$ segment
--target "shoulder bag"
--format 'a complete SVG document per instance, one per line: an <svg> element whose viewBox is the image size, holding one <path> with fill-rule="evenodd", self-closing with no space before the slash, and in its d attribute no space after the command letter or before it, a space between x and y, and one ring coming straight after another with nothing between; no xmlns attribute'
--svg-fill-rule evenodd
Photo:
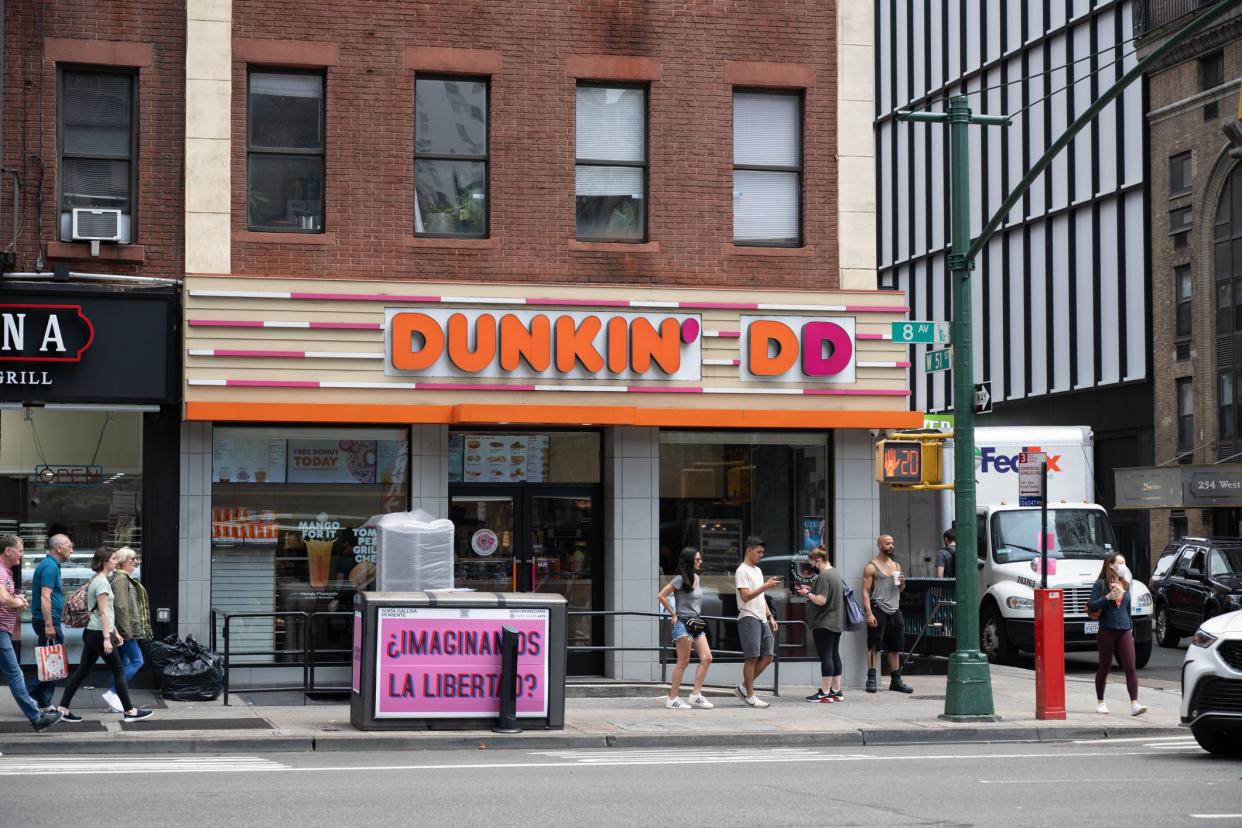
<svg viewBox="0 0 1242 828"><path fill-rule="evenodd" d="M843 598L845 606L846 616L846 629L849 631L856 631L862 629L865 622L865 616L851 588L847 585L843 585Z"/></svg>

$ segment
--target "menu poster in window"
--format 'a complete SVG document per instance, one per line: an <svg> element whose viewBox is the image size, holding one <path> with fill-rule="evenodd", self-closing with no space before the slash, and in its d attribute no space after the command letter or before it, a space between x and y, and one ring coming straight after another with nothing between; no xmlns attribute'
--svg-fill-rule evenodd
<svg viewBox="0 0 1242 828"><path fill-rule="evenodd" d="M213 480L222 483L285 483L287 442L283 439L251 438L216 438L213 447Z"/></svg>
<svg viewBox="0 0 1242 828"><path fill-rule="evenodd" d="M288 440L288 481L294 483L375 483L377 478L377 442L373 440L312 440Z"/></svg>
<svg viewBox="0 0 1242 828"><path fill-rule="evenodd" d="M547 435L517 435L469 434L464 436L462 451L462 481L467 482L541 482L547 478Z"/></svg>

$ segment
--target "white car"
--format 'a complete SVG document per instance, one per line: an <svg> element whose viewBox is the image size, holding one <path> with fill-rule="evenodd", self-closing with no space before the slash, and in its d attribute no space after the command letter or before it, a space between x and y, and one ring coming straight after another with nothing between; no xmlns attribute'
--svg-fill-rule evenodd
<svg viewBox="0 0 1242 828"><path fill-rule="evenodd" d="M1182 670L1182 691L1181 724L1190 728L1198 744L1211 753L1232 756L1242 756L1242 610L1207 619L1194 634Z"/></svg>

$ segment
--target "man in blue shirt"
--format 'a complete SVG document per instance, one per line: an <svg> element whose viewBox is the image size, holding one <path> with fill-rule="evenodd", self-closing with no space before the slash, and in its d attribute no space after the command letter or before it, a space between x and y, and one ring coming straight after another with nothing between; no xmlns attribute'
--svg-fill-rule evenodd
<svg viewBox="0 0 1242 828"><path fill-rule="evenodd" d="M31 604L32 626L38 647L64 642L61 624L64 601L61 572L61 565L70 558L74 547L69 538L63 534L57 534L48 539L48 555L37 565L32 578L32 597L36 600ZM29 694L42 709L51 708L55 686L55 682L41 682L36 679L28 685Z"/></svg>

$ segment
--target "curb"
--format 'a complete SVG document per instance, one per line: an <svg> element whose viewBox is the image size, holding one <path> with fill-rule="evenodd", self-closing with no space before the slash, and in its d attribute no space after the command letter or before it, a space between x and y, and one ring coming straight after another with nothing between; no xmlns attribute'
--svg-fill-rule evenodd
<svg viewBox="0 0 1242 828"><path fill-rule="evenodd" d="M116 755L121 756L175 754L353 752L384 751L632 749L676 746L694 748L733 747L870 747L933 744L1044 743L1121 738L1154 738L1186 734L1183 728L1079 728L1004 727L951 729L863 729L847 731L800 733L749 733L675 734L614 735L533 733L521 736L503 736L487 733L467 735L435 735L407 734L347 736L320 735L253 737L138 738L124 736L99 739L54 739L27 737L0 741L0 754L13 756Z"/></svg>

